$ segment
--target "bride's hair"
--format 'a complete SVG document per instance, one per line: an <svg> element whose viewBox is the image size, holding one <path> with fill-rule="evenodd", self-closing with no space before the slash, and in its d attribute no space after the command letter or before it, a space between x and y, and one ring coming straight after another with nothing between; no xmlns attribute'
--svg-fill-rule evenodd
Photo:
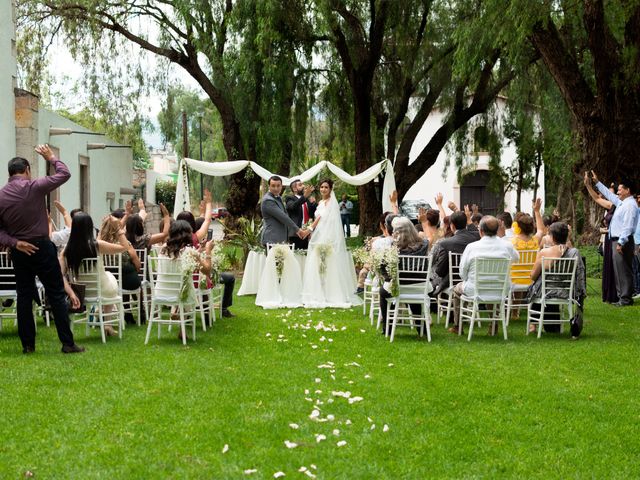
<svg viewBox="0 0 640 480"><path fill-rule="evenodd" d="M329 186L331 190L333 190L333 186L334 184L333 180L327 178L327 179L322 180L319 185L322 186L322 184L327 183Z"/></svg>

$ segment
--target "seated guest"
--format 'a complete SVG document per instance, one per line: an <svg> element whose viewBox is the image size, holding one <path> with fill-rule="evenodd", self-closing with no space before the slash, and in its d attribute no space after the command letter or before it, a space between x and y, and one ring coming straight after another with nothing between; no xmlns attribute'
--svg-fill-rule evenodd
<svg viewBox="0 0 640 480"><path fill-rule="evenodd" d="M169 213L164 205L160 204L161 212L163 216L160 233L152 234L145 233L144 228L144 221L143 217L147 215L133 214L129 215L126 220L125 225L126 236L129 242L133 245L135 249L146 250L150 249L153 244L163 244L168 237L171 219Z"/></svg>
<svg viewBox="0 0 640 480"><path fill-rule="evenodd" d="M517 228L511 240L511 242L516 251L535 250L539 249L540 242L544 233L544 226L540 212L541 204L541 200L537 199L534 203L535 226L534 223L534 218L527 214L518 215ZM525 265L514 265L512 268L512 273L517 275L530 268ZM530 283L528 279L524 278L514 278L513 282L517 284L526 285Z"/></svg>
<svg viewBox="0 0 640 480"><path fill-rule="evenodd" d="M517 261L519 257L513 246L504 241L497 236L499 225L498 220L492 216L486 216L481 220L479 229L481 240L469 244L465 248L460 261L460 276L463 281L455 285L453 298L454 302L454 326L448 330L454 333L458 333L460 297L462 294L473 297L475 286L476 275L474 258L506 258L512 261Z"/></svg>
<svg viewBox="0 0 640 480"><path fill-rule="evenodd" d="M505 211L497 215L500 224L498 236L504 238L508 240L512 238L514 234L513 235L513 230L512 225L513 221L512 217L510 213Z"/></svg>
<svg viewBox="0 0 640 480"><path fill-rule="evenodd" d="M388 215L390 215L390 212L384 212L380 217L379 224L379 228L381 232L380 236L371 239L371 250L373 251L390 246L392 238L386 227L385 220ZM358 281L356 294L361 294L364 290L364 283L371 269L371 265L367 263L363 266L358 275ZM389 241L385 240L389 238Z"/></svg>
<svg viewBox="0 0 640 480"><path fill-rule="evenodd" d="M52 242L59 248L64 247L69 237L72 219L70 214L60 202L54 199L54 205L63 217L64 227L60 230L54 232L54 225L51 217L49 214L49 235Z"/></svg>
<svg viewBox="0 0 640 480"><path fill-rule="evenodd" d="M537 254L531 277L534 283L529 288L527 295L530 304L533 301L535 310L540 310L540 305L535 301L540 297L542 285L542 271L544 258L577 258L576 275L573 297L578 303L580 310L583 305L583 300L586 295L586 281L584 264L578 250L567 244L568 240L569 229L567 224L562 222L555 222L549 227L549 231L552 241L552 245L541 250ZM545 317L550 320L555 318L559 318L559 305L548 305L545 310ZM572 336L575 338L579 335L582 328L581 320L579 323L572 321L571 326ZM544 325L545 331L559 331L560 325ZM530 327L531 331L535 331L536 327L532 324ZM549 268L551 264L547 262L544 267Z"/></svg>
<svg viewBox="0 0 640 480"><path fill-rule="evenodd" d="M71 301L73 308L78 308L80 303L68 280L70 278L82 283L83 278L79 271L80 266L85 258L93 258L103 254L111 254L129 252L130 255L135 252L125 236L124 232L120 231L117 238L118 244L110 243L100 239L95 240L93 222L90 216L83 212L79 212L73 217L71 232L67 245L59 258L64 280L64 288ZM113 274L104 270L104 265L100 271L102 287L102 292L105 297L112 298L118 295L118 284ZM110 326L105 326L105 333L110 336L118 333ZM103 312L108 313L113 311L113 305L105 305ZM119 222L116 218L111 221L119 226Z"/></svg>
<svg viewBox="0 0 640 480"><path fill-rule="evenodd" d="M392 224L393 230L393 241L398 249L399 255L403 255L426 256L428 249L428 240L420 238L412 222L407 217L396 217ZM382 332L385 333L387 329L387 309L388 299L393 295L383 287L380 290L380 310L382 318ZM421 305L417 304L410 304L411 311L416 315L421 313ZM387 274L383 280L390 281L390 277Z"/></svg>
<svg viewBox="0 0 640 480"><path fill-rule="evenodd" d="M480 239L479 232L467 229L467 218L464 212L460 211L456 211L451 216L451 228L454 236L440 240L432 249L431 252L433 259L431 281L433 288L430 296L435 297L443 290L449 287L449 252L458 253L462 253L465 249L467 245Z"/></svg>
<svg viewBox="0 0 640 480"><path fill-rule="evenodd" d="M203 199L205 203L206 209L204 219L204 221L199 229L196 229L196 224L194 215L188 211L183 211L177 215L176 220L183 220L188 222L191 227L193 239L192 243L194 247L199 248L200 244L206 240L209 227L211 222L212 206L212 199L211 192L205 189L204 194L205 198Z"/></svg>
<svg viewBox="0 0 640 480"><path fill-rule="evenodd" d="M418 221L422 226L422 231L420 234L421 238L426 238L429 243L429 248L431 249L435 243L444 237L444 232L442 228L440 228L440 211L433 209L425 209L421 207L418 214Z"/></svg>
<svg viewBox="0 0 640 480"><path fill-rule="evenodd" d="M122 289L131 291L138 290L141 286L141 280L139 274L141 267L141 262L134 248L129 241L129 248L122 255L121 273L122 277ZM120 221L115 217L109 215L104 219L98 234L98 239L110 243L115 244L119 242L119 238L122 232ZM135 323L132 312L127 311L125 314L125 321L130 324ZM127 303L128 301L128 294L122 299Z"/></svg>

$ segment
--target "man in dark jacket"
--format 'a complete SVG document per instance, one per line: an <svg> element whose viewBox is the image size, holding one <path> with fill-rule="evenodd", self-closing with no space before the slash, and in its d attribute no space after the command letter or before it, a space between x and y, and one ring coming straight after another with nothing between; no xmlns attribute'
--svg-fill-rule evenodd
<svg viewBox="0 0 640 480"><path fill-rule="evenodd" d="M433 289L430 295L435 297L443 290L449 287L449 252L462 254L465 248L468 244L479 240L480 236L478 230L471 230L467 228L467 217L463 211L456 211L451 216L451 227L454 232L454 236L441 240L432 247L432 256L433 260L431 281Z"/></svg>
<svg viewBox="0 0 640 480"><path fill-rule="evenodd" d="M305 186L300 180L296 179L291 182L290 187L293 194L285 197L285 203L288 215L298 227L302 227L306 222L312 219L317 205L309 202L309 197L315 189L312 185ZM292 236L289 243L294 243L296 249L301 249L306 250L308 247L309 237L302 239L297 236Z"/></svg>

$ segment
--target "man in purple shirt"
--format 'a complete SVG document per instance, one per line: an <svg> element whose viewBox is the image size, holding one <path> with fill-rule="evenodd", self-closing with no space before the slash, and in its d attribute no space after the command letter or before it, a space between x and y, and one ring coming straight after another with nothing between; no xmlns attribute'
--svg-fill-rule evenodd
<svg viewBox="0 0 640 480"><path fill-rule="evenodd" d="M55 167L55 175L32 180L29 161L18 156L8 162L9 181L0 191L0 245L12 247L11 253L16 279L18 329L23 348L23 353L33 353L35 349L35 341L36 333L32 308L35 277L37 275L44 286L50 303L63 353L79 353L85 349L76 345L71 331L63 279L56 248L49 238L48 216L45 206L45 196L70 179L70 173L66 165L56 158L47 144L36 147L36 152Z"/></svg>

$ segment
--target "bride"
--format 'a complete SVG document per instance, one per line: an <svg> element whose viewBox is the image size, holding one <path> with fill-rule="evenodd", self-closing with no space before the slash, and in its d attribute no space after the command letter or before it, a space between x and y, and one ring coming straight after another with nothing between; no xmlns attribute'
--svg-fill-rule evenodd
<svg viewBox="0 0 640 480"><path fill-rule="evenodd" d="M333 191L333 180L327 179L320 182L320 192L322 198L319 202L315 214L315 220L309 228L311 234L302 282L302 302L305 307L314 308L323 308L327 307L346 308L362 304L361 299L354 294L357 282L353 261L346 249L338 202Z"/></svg>

